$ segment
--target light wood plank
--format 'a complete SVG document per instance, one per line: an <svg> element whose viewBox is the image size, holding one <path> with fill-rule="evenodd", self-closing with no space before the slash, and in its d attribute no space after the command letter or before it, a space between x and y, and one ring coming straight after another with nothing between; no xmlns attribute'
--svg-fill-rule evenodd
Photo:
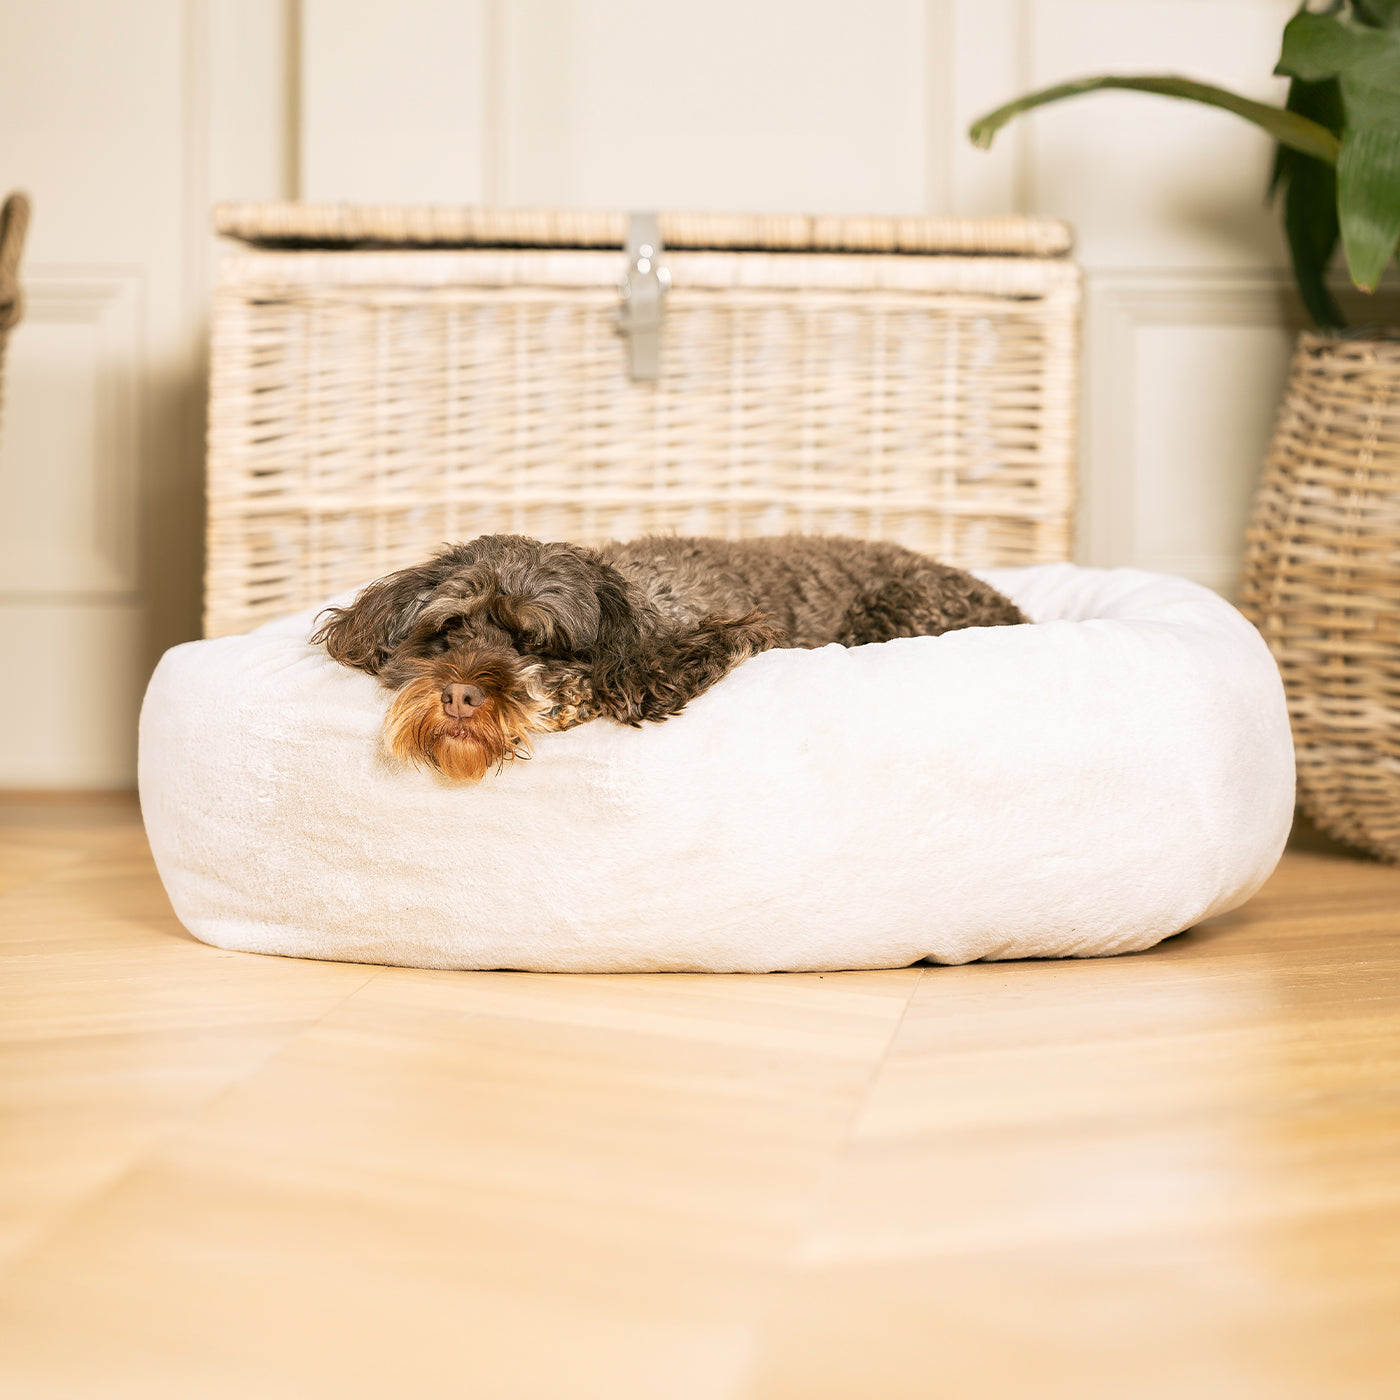
<svg viewBox="0 0 1400 1400"><path fill-rule="evenodd" d="M1371 863L1296 853L1249 906L1140 956L1084 963L990 964L939 970L922 979L805 1246L768 1343L756 1396L960 1395L1349 1397L1394 1394L1400 1354L1400 873Z"/></svg>
<svg viewBox="0 0 1400 1400"><path fill-rule="evenodd" d="M1392 1393L1400 1352L1400 872L1323 849L1295 849L1251 905L1142 955L1091 962L1032 962L829 975L592 977L446 973L229 955L196 943L176 924L149 863L135 810L61 805L45 816L0 800L0 846L14 878L0 897L0 1109L0 1393L29 1397L320 1396L892 1397L937 1395L1378 1397Z"/></svg>
<svg viewBox="0 0 1400 1400"><path fill-rule="evenodd" d="M86 798L63 804L0 799L0 857L8 885L0 894L0 1262L28 1248L76 1205L130 1168L160 1137L253 1068L375 974L364 967L237 957L199 944L178 925L154 873L134 802Z"/></svg>

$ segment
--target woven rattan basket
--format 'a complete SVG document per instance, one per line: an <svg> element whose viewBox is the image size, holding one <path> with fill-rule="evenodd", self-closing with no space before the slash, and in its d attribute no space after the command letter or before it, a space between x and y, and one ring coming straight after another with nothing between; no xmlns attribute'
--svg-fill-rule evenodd
<svg viewBox="0 0 1400 1400"><path fill-rule="evenodd" d="M739 536L799 530L891 538L970 566L1010 565L1062 559L1070 553L1079 287L1065 226L1050 220L868 220L664 215L646 226L621 215L519 211L368 209L276 205L221 207L216 226L245 245L222 260L213 324L208 491L206 634L233 633L415 560L443 542L496 530L588 542L658 531ZM659 307L659 378L638 380L641 340L620 334L620 282L645 272Z"/></svg>
<svg viewBox="0 0 1400 1400"><path fill-rule="evenodd" d="M10 333L23 317L23 298L19 272L22 252L30 214L30 203L27 195L16 192L9 195L0 208L0 403L3 402L4 366Z"/></svg>
<svg viewBox="0 0 1400 1400"><path fill-rule="evenodd" d="M1283 673L1295 738L1300 803L1321 831L1390 859L1400 861L1400 338L1335 338L1309 333L1300 336L1287 394L1260 484L1248 539L1240 603L1270 644Z"/></svg>

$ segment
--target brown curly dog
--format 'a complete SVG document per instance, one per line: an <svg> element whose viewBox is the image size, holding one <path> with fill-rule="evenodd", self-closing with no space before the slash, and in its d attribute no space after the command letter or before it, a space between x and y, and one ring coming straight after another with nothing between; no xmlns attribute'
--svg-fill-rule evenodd
<svg viewBox="0 0 1400 1400"><path fill-rule="evenodd" d="M567 729L600 716L632 725L669 718L749 656L774 647L853 646L972 627L1018 624L1027 620L1009 600L972 575L895 544L803 535L742 540L656 536L594 548L509 535L491 535L447 548L433 558L367 586L349 607L333 608L314 636L338 662L367 671L396 692L385 721L384 746L399 759L433 766L450 778L476 780L511 757L528 757L530 734Z"/></svg>

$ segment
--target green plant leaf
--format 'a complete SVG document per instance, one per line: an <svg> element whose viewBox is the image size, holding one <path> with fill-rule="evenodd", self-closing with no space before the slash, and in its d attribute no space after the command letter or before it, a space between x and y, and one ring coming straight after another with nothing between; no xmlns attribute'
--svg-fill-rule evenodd
<svg viewBox="0 0 1400 1400"><path fill-rule="evenodd" d="M1312 83L1295 77L1290 81L1286 104L1286 108L1324 127L1340 140L1344 128L1345 118L1339 83L1331 78ZM1286 182L1300 162L1316 159L1281 143L1277 148L1270 180L1270 192L1274 191Z"/></svg>
<svg viewBox="0 0 1400 1400"><path fill-rule="evenodd" d="M1364 25L1342 14L1301 11L1285 25L1281 54L1275 72L1312 81L1363 71L1368 64L1378 63L1383 69L1387 51L1399 42L1392 31Z"/></svg>
<svg viewBox="0 0 1400 1400"><path fill-rule="evenodd" d="M1281 144L1331 164L1338 158L1339 142L1334 134L1316 122L1284 108L1254 101L1222 88L1174 76L1107 76L1085 79L1044 89L1013 101L976 120L968 132L975 146L989 148L997 131L1016 115L1052 102L1098 90L1117 89L1148 92L1197 102L1235 113L1263 128Z"/></svg>
<svg viewBox="0 0 1400 1400"><path fill-rule="evenodd" d="M1270 190L1282 193L1284 224L1297 286L1306 310L1319 329L1336 329L1345 325L1345 317L1326 283L1326 273L1339 238L1336 171L1333 166L1280 145L1276 154ZM1295 78L1290 84L1287 107L1316 121L1335 133L1342 129L1343 115L1339 85L1333 78L1311 84Z"/></svg>
<svg viewBox="0 0 1400 1400"><path fill-rule="evenodd" d="M1373 27L1388 28L1400 28L1400 0L1351 0L1352 10L1360 21Z"/></svg>
<svg viewBox="0 0 1400 1400"><path fill-rule="evenodd" d="M1362 290L1373 291L1400 238L1400 29L1369 27L1341 13L1300 12L1286 26L1278 71L1312 82L1333 78L1338 81L1345 115L1345 128L1337 168L1337 201L1341 235L1352 279Z"/></svg>
<svg viewBox="0 0 1400 1400"><path fill-rule="evenodd" d="M1339 222L1349 270L1357 287L1373 293L1400 237L1400 124L1348 130L1337 169Z"/></svg>

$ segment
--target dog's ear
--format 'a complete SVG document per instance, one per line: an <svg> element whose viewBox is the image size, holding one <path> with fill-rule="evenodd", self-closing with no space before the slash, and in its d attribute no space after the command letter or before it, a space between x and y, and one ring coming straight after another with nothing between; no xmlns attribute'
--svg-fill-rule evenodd
<svg viewBox="0 0 1400 1400"><path fill-rule="evenodd" d="M786 636L759 611L738 618L710 615L691 627L669 629L636 636L628 645L600 652L594 662L591 677L592 696L600 712L635 727L645 721L659 721L679 712L689 701L708 689L746 658L782 644Z"/></svg>
<svg viewBox="0 0 1400 1400"><path fill-rule="evenodd" d="M641 648L644 636L654 633L663 626L662 619L635 595L621 574L611 566L599 560L594 567L591 582L599 610L594 646L599 655L620 657L636 652Z"/></svg>
<svg viewBox="0 0 1400 1400"><path fill-rule="evenodd" d="M348 607L330 608L320 615L317 627L310 639L313 644L323 643L334 661L376 674L398 645L409 635L432 592L451 573L457 562L444 554L425 564L400 571L365 587Z"/></svg>

